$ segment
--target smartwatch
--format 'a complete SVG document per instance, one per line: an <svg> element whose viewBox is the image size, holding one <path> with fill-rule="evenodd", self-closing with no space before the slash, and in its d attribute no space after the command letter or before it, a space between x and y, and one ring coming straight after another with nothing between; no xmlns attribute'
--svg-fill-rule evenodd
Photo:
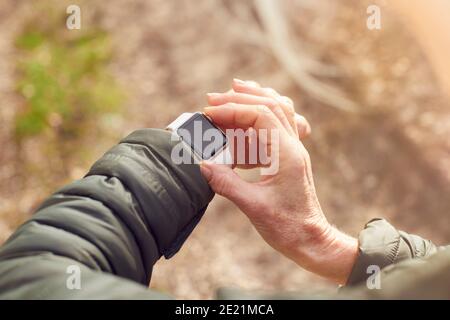
<svg viewBox="0 0 450 320"><path fill-rule="evenodd" d="M224 132L213 123L212 120L203 113L199 112L193 113L183 113L165 128L173 133L187 148L191 153L196 161L200 162L206 160L215 163L231 166L233 162L229 142L227 137Z"/></svg>

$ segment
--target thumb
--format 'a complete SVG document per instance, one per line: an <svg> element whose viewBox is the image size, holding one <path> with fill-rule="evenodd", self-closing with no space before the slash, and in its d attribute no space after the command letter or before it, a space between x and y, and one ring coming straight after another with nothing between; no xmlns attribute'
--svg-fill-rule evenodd
<svg viewBox="0 0 450 320"><path fill-rule="evenodd" d="M245 206L245 202L249 200L249 193L252 188L251 183L244 180L235 173L232 168L225 165L203 161L200 165L200 169L204 177L214 192L225 197L240 207Z"/></svg>

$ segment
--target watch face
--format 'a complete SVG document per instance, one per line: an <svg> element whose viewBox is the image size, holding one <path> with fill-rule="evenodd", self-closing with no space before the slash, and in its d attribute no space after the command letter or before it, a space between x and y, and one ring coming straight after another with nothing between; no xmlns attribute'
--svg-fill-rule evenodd
<svg viewBox="0 0 450 320"><path fill-rule="evenodd" d="M220 129L218 129L205 115L198 113L194 115L182 125L178 128L177 133L197 154L201 156L202 159L207 160L214 156L218 152L222 150L227 143L227 138Z"/></svg>

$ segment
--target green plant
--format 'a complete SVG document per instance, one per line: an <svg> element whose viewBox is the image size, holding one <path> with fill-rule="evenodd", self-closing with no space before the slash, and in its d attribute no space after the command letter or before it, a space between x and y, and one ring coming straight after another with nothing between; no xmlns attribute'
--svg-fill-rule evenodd
<svg viewBox="0 0 450 320"><path fill-rule="evenodd" d="M17 39L16 44L19 51L18 69L19 73L18 90L24 99L22 108L17 114L15 126L16 137L20 140L30 136L39 135L49 130L56 131L57 135L64 137L78 137L82 135L89 124L95 124L99 115L106 113L117 112L123 101L123 93L109 74L106 67L111 58L112 50L108 34L102 30L68 31L58 18L51 20L40 25L35 21L24 29Z"/></svg>

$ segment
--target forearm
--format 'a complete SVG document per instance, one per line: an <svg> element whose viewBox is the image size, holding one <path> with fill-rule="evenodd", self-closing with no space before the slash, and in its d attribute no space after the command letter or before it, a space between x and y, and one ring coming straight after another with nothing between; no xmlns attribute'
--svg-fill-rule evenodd
<svg viewBox="0 0 450 320"><path fill-rule="evenodd" d="M316 234L310 244L302 245L294 260L303 267L315 273L341 284L346 284L356 263L366 265L368 261L383 267L406 258L415 258L414 253L409 253L406 248L397 248L403 250L395 261L387 261L387 254L386 261L378 261L376 256L368 258L363 255L359 258L359 244L358 240L341 232L327 223L322 223L310 230L310 234ZM450 61L448 57L450 53L450 37L448 33L450 29L450 0L395 0L387 4L406 22L408 27L417 38L429 58L433 68L443 87L450 95ZM424 239L423 256L435 251L435 247ZM386 244L380 247L380 251L384 248L389 252ZM399 235L399 241L409 241ZM383 230L389 229L386 225ZM393 238L395 233L391 230ZM380 252L378 256L383 256Z"/></svg>
<svg viewBox="0 0 450 320"><path fill-rule="evenodd" d="M20 286L31 287L46 276L49 283L65 287L65 283L54 278L66 276L64 267L71 262L85 269L96 272L93 276L103 274L110 274L148 285L153 265L162 254L168 258L176 253L201 217L213 195L196 165L174 165L170 157L173 144L169 133L161 130L142 130L132 134L108 152L94 164L86 177L63 188L50 197L38 210L36 214L16 231L0 250L0 270L7 269L11 272L7 278L0 279L0 293L8 294L1 289L11 286L8 279L21 279L25 273L27 264L20 262L26 258L36 262L36 270L41 269L42 273L20 282ZM52 265L59 273L48 273L40 265ZM67 264L52 257L65 257ZM52 259L42 259L48 256Z"/></svg>
<svg viewBox="0 0 450 320"><path fill-rule="evenodd" d="M336 228L332 226L325 221L315 224L309 227L307 232L311 235L309 238L308 243L304 243L298 247L292 258L295 262L305 269L328 279L341 285L345 285L358 255L358 240L340 231Z"/></svg>
<svg viewBox="0 0 450 320"><path fill-rule="evenodd" d="M331 227L329 233L323 243L323 246L318 248L319 253L318 258L315 262L319 266L317 273L341 285L345 285L358 255L358 240L355 238L348 235L333 227Z"/></svg>

